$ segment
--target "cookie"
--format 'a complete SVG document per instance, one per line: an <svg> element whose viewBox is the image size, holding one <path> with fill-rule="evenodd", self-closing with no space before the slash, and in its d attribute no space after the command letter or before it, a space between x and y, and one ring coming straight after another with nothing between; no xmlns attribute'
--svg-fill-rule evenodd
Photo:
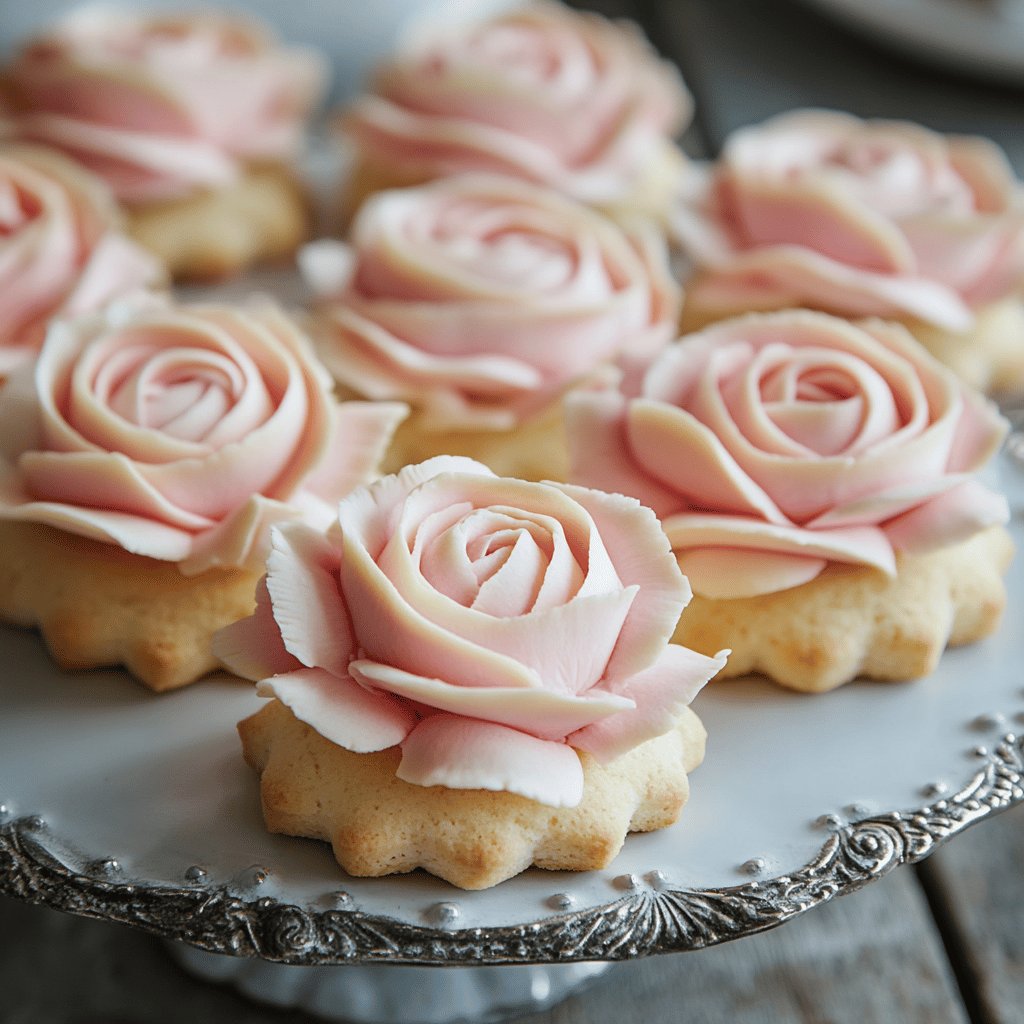
<svg viewBox="0 0 1024 1024"><path fill-rule="evenodd" d="M681 620L672 640L702 652L715 650L727 641L733 652L718 679L760 673L791 689L808 692L828 691L859 676L892 682L919 678L933 671L945 647L971 643L991 634L999 625L1006 598L1002 577L1013 556L1013 542L1004 528L995 526L961 543L924 555L899 555L897 575L891 578L874 569L832 564L813 581L785 590L749 598L715 599L696 595Z"/></svg>
<svg viewBox="0 0 1024 1024"><path fill-rule="evenodd" d="M620 850L627 832L659 829L675 822L688 798L688 774L703 760L705 732L695 713L683 708L676 729L644 743L603 767L585 753L579 753L585 777L583 800L575 808L554 808L512 793L411 785L394 775L401 756L397 746L368 754L354 753L327 741L276 699L238 725L246 760L260 774L262 807L267 827L272 831L329 841L340 866L351 875L373 877L423 868L463 889L485 889L513 876L532 865L551 870L596 870L607 866Z"/></svg>
<svg viewBox="0 0 1024 1024"><path fill-rule="evenodd" d="M285 259L307 238L310 226L310 209L305 193L293 174L282 166L266 165L248 168L236 182L220 188L194 193L182 198L134 206L129 213L129 230L135 240L160 257L176 279L215 280L226 277L257 263Z"/></svg>
<svg viewBox="0 0 1024 1024"><path fill-rule="evenodd" d="M487 465L499 475L529 480L564 480L569 472L564 423L560 404L556 404L539 415L527 420L512 431L459 429L446 430L433 427L426 416L414 413L396 430L385 465L385 472L395 472L403 466L418 463L441 454L464 455Z"/></svg>
<svg viewBox="0 0 1024 1024"><path fill-rule="evenodd" d="M175 564L131 554L119 547L33 523L0 520L0 618L22 627L38 627L58 665L63 669L82 669L121 664L153 691L166 691L186 685L220 667L210 651L211 635L220 628L252 612L259 572L245 569L216 569L191 577L182 575Z"/></svg>

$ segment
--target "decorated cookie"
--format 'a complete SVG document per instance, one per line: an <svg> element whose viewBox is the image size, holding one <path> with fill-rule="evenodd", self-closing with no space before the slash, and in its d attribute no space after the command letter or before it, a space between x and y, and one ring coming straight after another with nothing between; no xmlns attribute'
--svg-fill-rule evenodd
<svg viewBox="0 0 1024 1024"><path fill-rule="evenodd" d="M570 396L567 415L573 481L635 496L655 510L697 597L677 630L677 640L706 651L724 634L735 652L724 674L760 671L797 690L828 690L861 674L881 679L907 679L930 672L947 643L971 643L995 629L1005 600L1001 577L1010 557L1007 502L973 476L998 448L1007 426L994 408L936 362L899 326L875 320L856 325L820 313L795 311L739 317L682 339L659 356L633 394L612 390Z"/></svg>
<svg viewBox="0 0 1024 1024"><path fill-rule="evenodd" d="M115 298L143 288L162 286L166 273L157 259L123 235L121 214L103 183L57 153L34 146L0 143L0 368L0 381L37 354L50 318L93 311Z"/></svg>
<svg viewBox="0 0 1024 1024"><path fill-rule="evenodd" d="M125 661L147 685L158 690L184 685L217 666L207 647L214 630L250 611L273 523L296 518L322 525L330 520L337 500L373 475L393 429L406 410L397 404L335 403L329 377L314 359L308 341L273 305L254 302L246 307L180 306L153 299L111 306L106 312L53 325L36 364L17 371L0 391L0 613L7 621L40 627L58 663L74 668Z"/></svg>
<svg viewBox="0 0 1024 1024"><path fill-rule="evenodd" d="M349 109L344 125L360 154L348 203L353 210L369 192L465 172L500 173L554 188L580 201L621 213L642 212L663 217L684 163L671 138L684 127L691 114L691 101L674 66L659 59L635 26L611 22L595 14L575 12L557 3L533 3L483 22L457 27L443 26L412 36L404 48L379 68L370 92Z"/></svg>
<svg viewBox="0 0 1024 1024"><path fill-rule="evenodd" d="M355 222L350 243L316 242L300 254L304 272L320 297L317 335L323 359L343 386L366 398L407 400L416 410L397 437L393 465L414 463L436 454L463 454L484 459L497 471L516 476L565 478L560 398L569 386L607 376L613 360L650 360L674 335L679 302L662 239L645 224L628 234L602 215L548 190L506 178L467 176L373 196Z"/></svg>
<svg viewBox="0 0 1024 1024"><path fill-rule="evenodd" d="M724 652L709 658L668 642L690 590L652 513L633 500L576 487L501 479L468 458L439 457L355 491L341 503L337 522L326 536L304 525L283 526L276 533L254 616L220 632L214 649L232 671L259 681L259 692L274 702L239 726L247 758L261 772L264 813L269 829L331 841L340 864L352 874L380 875L422 867L464 888L488 887L534 864L578 870L602 867L617 853L628 830L658 828L675 820L687 795L686 772L702 760L703 729L686 705L725 661Z"/></svg>
<svg viewBox="0 0 1024 1024"><path fill-rule="evenodd" d="M257 260L291 253L306 234L306 202L288 166L302 145L305 122L323 90L325 70L318 56L306 50L281 47L262 25L236 15L211 11L184 14L155 14L138 10L89 6L75 11L22 48L4 75L13 102L15 127L20 136L57 147L104 178L130 211L133 234L164 257L177 276L221 276Z"/></svg>
<svg viewBox="0 0 1024 1024"><path fill-rule="evenodd" d="M690 329L742 312L803 306L850 317L876 316L902 321L922 343L973 386L993 391L1024 391L1024 193L998 147L982 138L948 137L904 122L866 121L835 112L805 111L787 114L732 135L718 163L691 177L691 194L675 214L674 227L696 269L688 288L683 327Z"/></svg>

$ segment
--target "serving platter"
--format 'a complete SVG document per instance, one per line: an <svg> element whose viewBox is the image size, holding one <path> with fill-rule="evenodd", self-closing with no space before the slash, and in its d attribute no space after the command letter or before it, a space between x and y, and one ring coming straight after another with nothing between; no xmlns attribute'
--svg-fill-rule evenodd
<svg viewBox="0 0 1024 1024"><path fill-rule="evenodd" d="M692 798L677 826L630 839L608 870L576 874L531 870L490 890L466 893L423 873L379 879L351 879L338 868L326 844L267 834L260 820L257 779L241 759L234 723L262 705L252 686L220 674L179 692L155 697L117 670L65 674L54 667L36 633L0 629L0 892L67 911L124 922L206 950L292 964L393 963L438 965L571 963L694 949L761 931L924 856L962 830L1024 799L1024 630L1024 565L1019 558L1010 569L1008 611L999 633L977 645L947 652L934 675L910 684L855 683L830 694L804 697L756 679L710 684L694 703L710 734L706 763L692 777ZM1024 467L1010 451L993 468L1011 502L1015 540L1024 545Z"/></svg>
<svg viewBox="0 0 1024 1024"><path fill-rule="evenodd" d="M950 68L1002 83L1020 86L1024 83L1024 4L1019 0L804 0L811 6L888 48L900 50L940 67Z"/></svg>

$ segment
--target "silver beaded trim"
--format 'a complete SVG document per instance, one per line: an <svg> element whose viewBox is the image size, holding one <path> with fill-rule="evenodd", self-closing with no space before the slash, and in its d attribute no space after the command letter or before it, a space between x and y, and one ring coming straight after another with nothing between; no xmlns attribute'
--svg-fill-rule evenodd
<svg viewBox="0 0 1024 1024"><path fill-rule="evenodd" d="M460 912L456 903L441 903L427 909L423 925L360 912L346 893L335 893L329 910L298 907L258 893L268 869L253 865L244 885L231 888L210 884L206 870L196 864L184 871L181 886L130 880L114 857L86 860L54 851L59 844L38 816L12 818L7 807L0 808L0 893L73 913L127 923L214 952L306 965L379 962L441 965L535 963L625 959L649 954L696 949L769 929L809 909L882 876L900 864L917 862L963 829L1024 800L1024 740L1010 733L999 742L973 752L983 762L965 786L949 797L939 785L929 786L926 795L935 801L917 810L877 814L847 823L834 815L822 815L815 824L829 834L815 858L795 873L764 879L762 862L755 858L742 867L756 877L739 886L705 890L675 888L662 872L618 876L613 883L622 895L605 905L574 910L567 894L557 894L547 906L565 911L531 923L495 928L458 928Z"/></svg>

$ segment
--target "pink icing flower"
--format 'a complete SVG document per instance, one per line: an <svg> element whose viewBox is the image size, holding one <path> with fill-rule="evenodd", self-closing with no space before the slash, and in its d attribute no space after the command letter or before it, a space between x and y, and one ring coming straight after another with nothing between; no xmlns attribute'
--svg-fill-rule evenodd
<svg viewBox="0 0 1024 1024"><path fill-rule="evenodd" d="M610 204L627 197L664 141L681 129L690 116L691 101L674 66L658 60L639 32L629 25L612 23L595 14L581 14L556 3L537 3L461 29L445 28L413 39L405 49L380 68L372 92L351 107L346 125L360 147L372 156L428 178L469 171L497 172L548 185L587 203Z"/></svg>
<svg viewBox="0 0 1024 1024"><path fill-rule="evenodd" d="M973 309L1024 287L1024 196L999 148L982 138L946 137L910 123L860 120L849 115L822 111L805 111L782 116L732 135L720 160L679 211L674 225L689 254L703 272L690 294L698 305L727 310L781 308L805 305L842 315L916 318L951 331L966 331L973 322Z"/></svg>
<svg viewBox="0 0 1024 1024"><path fill-rule="evenodd" d="M261 694L276 697L325 738L356 753L402 746L398 777L416 785L511 791L553 806L575 806L582 797L582 769L573 747L606 761L668 730L702 685L724 665L726 651L712 659L667 642L691 593L651 512L630 499L578 488L498 478L470 459L440 456L357 490L341 503L337 524L325 537L304 526L277 529L254 616L220 631L214 652L238 674L260 681Z"/></svg>
<svg viewBox="0 0 1024 1024"><path fill-rule="evenodd" d="M119 232L120 214L102 183L64 158L43 149L21 145L4 144L0 146L0 383L18 366L35 357L50 318L95 310L114 298L142 288L162 284L165 274L158 261Z"/></svg>
<svg viewBox="0 0 1024 1024"><path fill-rule="evenodd" d="M287 159L295 155L302 140L303 124L323 90L325 70L319 57L310 51L280 47L264 26L234 14L215 12L165 14L90 6L73 13L22 49L5 74L19 112L18 130L24 136L62 149L106 179L119 199L132 203L167 199L235 181L242 161Z"/></svg>
<svg viewBox="0 0 1024 1024"><path fill-rule="evenodd" d="M300 258L309 281L321 295L325 321L322 355L338 379L370 398L405 398L426 409L438 424L510 427L557 397L566 386L620 355L649 359L674 336L680 296L669 274L664 243L648 225L639 226L631 238L604 216L547 190L505 178L469 176L446 179L423 187L378 193L364 206L353 227L351 248L334 242L312 244Z"/></svg>
<svg viewBox="0 0 1024 1024"><path fill-rule="evenodd" d="M105 313L53 325L36 364L13 375L0 394L0 517L38 522L123 547L133 553L176 563L188 575L215 565L241 566L265 553L269 523L297 517L325 524L339 498L371 477L405 408L394 404L335 403L328 377L313 357L307 339L269 302L238 308L211 306L178 307L155 300L114 305Z"/></svg>
<svg viewBox="0 0 1024 1024"><path fill-rule="evenodd" d="M998 448L1007 427L993 405L965 387L918 346L903 327L876 321L856 326L824 314L794 311L741 317L680 340L653 363L635 396L612 391L571 396L567 411L573 480L635 496L654 509L696 592L711 597L743 597L785 589L815 578L830 562L869 566L893 575L896 550L918 552L953 543L1009 518L1006 501L971 476Z"/></svg>

